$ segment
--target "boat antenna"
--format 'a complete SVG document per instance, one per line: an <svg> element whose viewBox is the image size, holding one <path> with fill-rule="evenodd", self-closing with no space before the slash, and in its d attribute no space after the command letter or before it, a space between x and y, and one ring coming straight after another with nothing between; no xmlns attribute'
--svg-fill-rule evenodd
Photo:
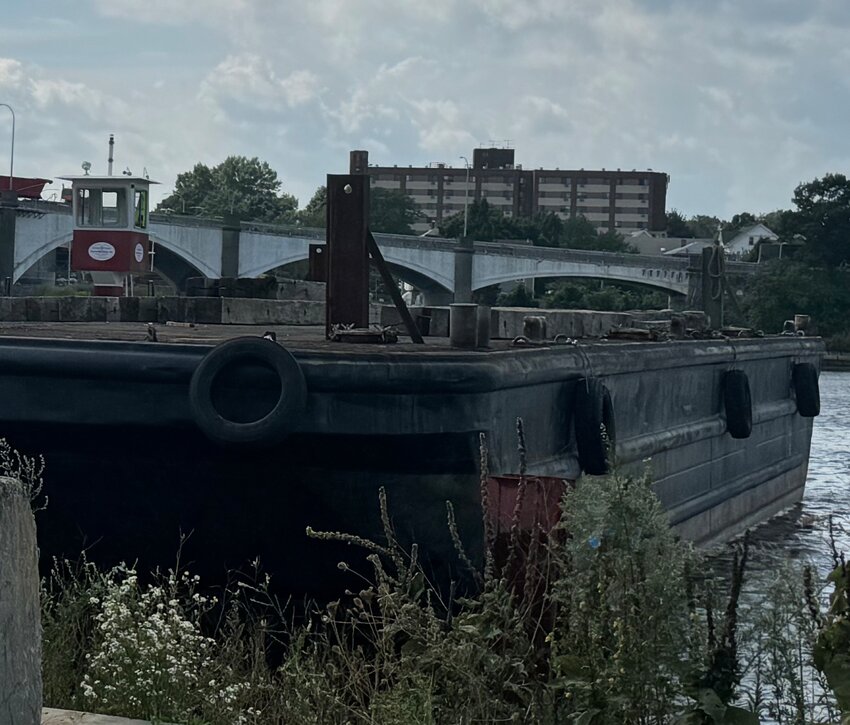
<svg viewBox="0 0 850 725"><path fill-rule="evenodd" d="M113 161L114 139L114 135L110 133L109 140L109 145L108 168L108 176L112 176L113 170Z"/></svg>

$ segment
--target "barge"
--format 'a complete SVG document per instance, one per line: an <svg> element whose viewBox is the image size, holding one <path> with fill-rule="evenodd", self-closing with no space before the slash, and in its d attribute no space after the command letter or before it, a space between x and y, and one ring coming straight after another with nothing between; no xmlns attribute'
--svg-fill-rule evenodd
<svg viewBox="0 0 850 725"><path fill-rule="evenodd" d="M598 440L600 421L610 430L616 464L630 471L650 467L657 493L679 533L703 546L719 542L799 501L804 491L822 345L820 339L797 337L639 342L597 341L519 347L495 340L488 349L455 350L444 340L425 345L336 343L325 339L324 328L274 328L276 342L260 328L229 326L160 327L156 342L147 341L145 324L6 323L0 329L0 434L24 454L45 456L47 508L37 514L41 554L46 564L55 556L77 557L83 549L103 564L134 560L144 567L172 565L182 537L181 562L216 580L257 557L285 591L320 594L332 587L334 564L353 555L350 547L307 538L305 527L381 537L378 488L385 487L394 527L402 543L418 542L433 569L450 576L456 557L446 523L446 500L453 504L462 536L473 555L482 553L482 516L479 491L479 435L486 435L490 482L498 486L519 473L515 421L524 421L528 475L568 482L609 465Z"/></svg>

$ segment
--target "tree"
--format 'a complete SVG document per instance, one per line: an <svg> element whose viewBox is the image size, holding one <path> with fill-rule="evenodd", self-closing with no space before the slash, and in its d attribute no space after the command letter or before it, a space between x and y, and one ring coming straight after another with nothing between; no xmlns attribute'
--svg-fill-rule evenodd
<svg viewBox="0 0 850 725"><path fill-rule="evenodd" d="M281 184L276 172L265 162L255 157L250 159L243 156L229 156L220 164L211 168L199 163L190 171L178 175L173 193L158 205L157 211L169 210L181 213L199 213L206 216L222 217L232 215L242 220L283 223L294 221L297 200L294 196L280 192Z"/></svg>
<svg viewBox="0 0 850 725"><path fill-rule="evenodd" d="M806 241L806 255L812 263L835 267L844 264L850 264L850 182L843 174L827 174L822 178L800 185L795 189L793 200L796 210L786 217L787 225L784 231L785 237L799 235Z"/></svg>
<svg viewBox="0 0 850 725"><path fill-rule="evenodd" d="M758 223L759 219L751 213L747 212L743 212L733 216L730 222L723 226L723 237L724 241L729 241L736 235L745 228L750 227Z"/></svg>
<svg viewBox="0 0 850 725"><path fill-rule="evenodd" d="M321 185L316 190L305 208L298 212L298 222L303 226L309 227L324 228L326 224L327 186Z"/></svg>
<svg viewBox="0 0 850 725"><path fill-rule="evenodd" d="M524 284L520 283L509 292L499 295L497 302L497 306L508 307L539 307L539 302L536 300L531 292L527 290Z"/></svg>
<svg viewBox="0 0 850 725"><path fill-rule="evenodd" d="M374 232L380 232L390 234L413 234L412 225L418 221L422 216L413 200L404 191L379 188L372 188L370 195L370 229Z"/></svg>
<svg viewBox="0 0 850 725"><path fill-rule="evenodd" d="M785 320L792 319L796 313L810 314L821 334L828 336L846 331L850 328L846 312L850 305L850 273L836 269L819 269L795 260L783 259L769 262L761 267L747 287L747 293L744 298L744 311L754 326L770 333L779 332Z"/></svg>
<svg viewBox="0 0 850 725"><path fill-rule="evenodd" d="M516 238L512 236L505 236L507 228L505 224L506 217L498 210L490 206L486 199L480 199L469 204L466 214L467 222L467 236L478 241L493 241L500 238ZM460 212L452 215L441 223L439 229L442 236L449 238L459 238L463 235L464 223L464 213Z"/></svg>
<svg viewBox="0 0 850 725"><path fill-rule="evenodd" d="M668 237L693 237L692 231L686 219L681 213L674 209L666 213L667 231Z"/></svg>
<svg viewBox="0 0 850 725"><path fill-rule="evenodd" d="M723 221L716 216L702 215L696 215L689 218L688 225L692 232L691 236L698 238L704 238L711 239L717 236L718 228Z"/></svg>

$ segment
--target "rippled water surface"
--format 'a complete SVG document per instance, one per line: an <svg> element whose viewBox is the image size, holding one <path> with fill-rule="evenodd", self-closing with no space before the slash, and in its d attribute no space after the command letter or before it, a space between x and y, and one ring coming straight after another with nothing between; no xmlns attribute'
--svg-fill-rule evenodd
<svg viewBox="0 0 850 725"><path fill-rule="evenodd" d="M821 413L814 421L809 470L804 497L801 505L752 532L752 558L751 574L774 569L778 558L788 558L811 561L823 575L832 569L832 561L828 541L829 518L832 514L838 548L850 555L850 372L823 372L820 377Z"/></svg>

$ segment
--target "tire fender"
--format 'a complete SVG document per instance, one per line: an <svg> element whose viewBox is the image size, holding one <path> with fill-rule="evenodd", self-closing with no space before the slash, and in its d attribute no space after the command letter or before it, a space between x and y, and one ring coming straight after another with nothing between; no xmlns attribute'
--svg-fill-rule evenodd
<svg viewBox="0 0 850 725"><path fill-rule="evenodd" d="M749 383L746 373L741 370L730 370L723 374L722 387L727 429L732 437L738 439L744 439L750 437L752 430L752 403Z"/></svg>
<svg viewBox="0 0 850 725"><path fill-rule="evenodd" d="M189 389L189 402L194 421L209 439L221 444L268 445L281 441L291 431L306 405L306 384L300 366L288 351L273 341L257 337L241 337L226 341L213 349L202 359L192 376ZM225 367L237 361L248 361L259 362L271 368L278 375L281 391L280 396L271 410L260 419L248 422L236 422L223 417L215 407L212 398L213 386L217 377Z"/></svg>
<svg viewBox="0 0 850 725"><path fill-rule="evenodd" d="M792 380L798 411L801 416L809 418L818 416L820 412L820 402L818 372L814 364L810 363L798 363L793 366L792 373Z"/></svg>
<svg viewBox="0 0 850 725"><path fill-rule="evenodd" d="M603 475L611 470L612 455L616 437L614 411L610 393L606 387L600 380L593 378L583 378L577 382L573 419L579 463L583 471L590 475Z"/></svg>

